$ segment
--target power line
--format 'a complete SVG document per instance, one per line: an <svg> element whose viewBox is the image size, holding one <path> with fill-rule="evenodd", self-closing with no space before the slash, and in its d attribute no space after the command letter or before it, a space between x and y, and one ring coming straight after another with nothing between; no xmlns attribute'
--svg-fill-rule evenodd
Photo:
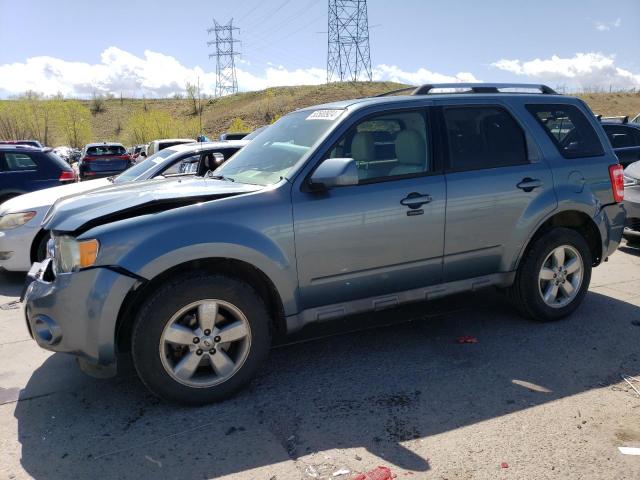
<svg viewBox="0 0 640 480"><path fill-rule="evenodd" d="M251 29L259 25L260 25L267 20L274 17L274 15L287 5L292 0L284 0L280 5L273 10L271 10L266 14L268 15L263 16L257 21L252 22L252 23L246 28Z"/></svg>
<svg viewBox="0 0 640 480"><path fill-rule="evenodd" d="M366 0L329 0L327 74L327 83L334 81L357 81L364 77L370 81L372 80L372 73L370 55L368 18Z"/></svg>
<svg viewBox="0 0 640 480"><path fill-rule="evenodd" d="M283 18L272 17L277 21L278 25L288 25L290 21L299 20L301 16L309 11L309 9L315 5L317 0L312 0L308 3L302 6L302 8ZM274 27L268 22L263 22L257 29L249 31L250 30L245 29L245 33L253 35L260 35L268 33L274 30Z"/></svg>
<svg viewBox="0 0 640 480"><path fill-rule="evenodd" d="M215 95L218 97L228 94L232 94L237 92L238 88L235 64L235 57L240 53L234 49L236 44L240 41L234 38L234 31L239 31L239 28L233 26L233 18L225 25L220 24L214 19L213 21L214 25L207 30L208 34L215 33L215 40L206 42L208 46L215 45L215 53L209 54L209 58L216 57L216 80Z"/></svg>

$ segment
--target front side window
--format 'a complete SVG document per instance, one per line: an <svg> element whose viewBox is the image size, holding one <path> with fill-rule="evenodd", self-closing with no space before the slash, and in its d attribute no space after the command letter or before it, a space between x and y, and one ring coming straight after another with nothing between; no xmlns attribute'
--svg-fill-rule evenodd
<svg viewBox="0 0 640 480"><path fill-rule="evenodd" d="M5 169L8 171L18 171L33 170L37 169L37 165L35 161L30 154L20 153L6 152L4 153L5 165Z"/></svg>
<svg viewBox="0 0 640 480"><path fill-rule="evenodd" d="M176 162L161 173L161 175L166 176L180 175L189 174L193 174L197 173L198 168L200 160L200 154L195 154L182 159Z"/></svg>
<svg viewBox="0 0 640 480"><path fill-rule="evenodd" d="M593 127L582 112L576 106L557 104L559 105L537 104L533 105L527 105L527 109L543 127L563 157L571 159L603 155L604 151L601 143Z"/></svg>
<svg viewBox="0 0 640 480"><path fill-rule="evenodd" d="M450 171L462 171L493 168L527 164L527 148L524 132L509 112L499 107L487 106L477 107L473 105L463 107L445 107L444 116L448 139L449 167Z"/></svg>
<svg viewBox="0 0 640 480"><path fill-rule="evenodd" d="M158 165L159 164L164 162L166 158L177 153L176 150L169 149L165 149L154 154L139 162L113 179L115 184L128 182L134 180Z"/></svg>
<svg viewBox="0 0 640 480"><path fill-rule="evenodd" d="M342 117L344 110L340 109L319 109L294 112L283 117L260 133L246 146L215 171L215 173L237 182L264 186L274 184L285 178L289 171L309 152L313 150L328 132Z"/></svg>
<svg viewBox="0 0 640 480"><path fill-rule="evenodd" d="M328 157L335 158L353 158L356 162L360 183L386 179L406 175L414 175L423 174L429 171L427 132L425 117L423 111L389 113L370 117L352 127L337 143L329 153Z"/></svg>

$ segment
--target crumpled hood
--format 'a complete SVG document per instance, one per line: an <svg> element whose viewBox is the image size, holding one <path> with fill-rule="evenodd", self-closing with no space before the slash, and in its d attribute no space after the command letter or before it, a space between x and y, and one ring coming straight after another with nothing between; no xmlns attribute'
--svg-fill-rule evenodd
<svg viewBox="0 0 640 480"><path fill-rule="evenodd" d="M69 184L40 190L18 196L4 202L0 208L0 214L25 211L42 207L50 206L57 200L61 198L110 185L112 184L107 178L99 179L81 182L76 182Z"/></svg>
<svg viewBox="0 0 640 480"><path fill-rule="evenodd" d="M98 225L146 214L158 212L197 203L259 190L264 187L199 177L190 178L156 179L108 187L67 198L58 200L47 214L43 222L44 228L55 231L80 233Z"/></svg>

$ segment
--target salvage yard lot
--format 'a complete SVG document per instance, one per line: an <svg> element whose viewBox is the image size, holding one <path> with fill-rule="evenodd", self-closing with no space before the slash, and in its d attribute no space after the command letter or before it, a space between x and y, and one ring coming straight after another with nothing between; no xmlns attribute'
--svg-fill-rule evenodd
<svg viewBox="0 0 640 480"><path fill-rule="evenodd" d="M640 479L640 457L620 455L617 446L640 447L640 398L621 378L621 374L640 377L640 250L623 245L609 262L594 270L590 291L579 311L567 320L552 324L536 324L520 318L495 292L485 292L338 322L293 338L302 342L276 347L256 380L236 397L224 403L197 408L172 407L151 397L127 365L117 379L95 380L80 373L71 357L42 351L29 339L20 310L0 310L0 478L70 479L75 478L209 478L271 479L350 478L355 473L386 464L400 478L472 479L482 478ZM22 275L0 274L0 304L16 299L22 283ZM355 329L374 324L381 327L336 335L347 324ZM458 344L455 339L466 334L477 338L478 344ZM340 469L349 469L350 474L332 477Z"/></svg>

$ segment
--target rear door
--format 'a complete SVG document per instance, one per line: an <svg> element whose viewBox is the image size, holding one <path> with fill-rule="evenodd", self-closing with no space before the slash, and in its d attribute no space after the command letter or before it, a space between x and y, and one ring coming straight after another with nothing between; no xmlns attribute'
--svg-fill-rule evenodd
<svg viewBox="0 0 640 480"><path fill-rule="evenodd" d="M501 104L465 104L464 100L437 101L447 149L446 173L447 195L443 277L445 283L508 271L514 254L519 251L532 225L555 207L555 197L551 170L545 162L534 157L523 128L511 111ZM543 212L537 204L552 204ZM539 202L546 196L552 198L551 202Z"/></svg>

